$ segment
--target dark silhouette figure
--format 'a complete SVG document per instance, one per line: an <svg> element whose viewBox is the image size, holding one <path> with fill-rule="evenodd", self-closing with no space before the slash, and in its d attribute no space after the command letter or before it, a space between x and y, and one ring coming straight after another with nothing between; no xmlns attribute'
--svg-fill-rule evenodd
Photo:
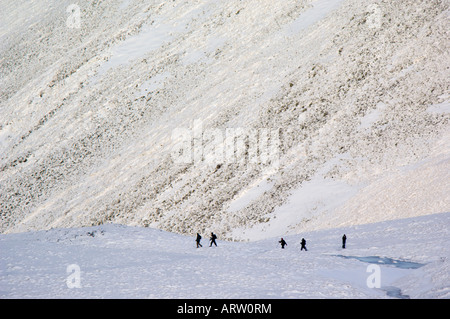
<svg viewBox="0 0 450 319"><path fill-rule="evenodd" d="M202 245L200 243L202 237L201 236L198 232L197 234L196 240L197 246L197 248L202 247Z"/></svg>
<svg viewBox="0 0 450 319"><path fill-rule="evenodd" d="M286 245L287 247L287 244L283 238L280 238L282 239L278 242L281 244L281 247L283 250Z"/></svg>
<svg viewBox="0 0 450 319"><path fill-rule="evenodd" d="M346 241L347 238L345 234L344 234L342 238L342 248L345 249Z"/></svg>
<svg viewBox="0 0 450 319"><path fill-rule="evenodd" d="M306 244L306 240L303 238L302 237L301 244L301 250L305 249L303 250L307 251Z"/></svg>
<svg viewBox="0 0 450 319"><path fill-rule="evenodd" d="M210 247L211 247L213 243L217 248L217 244L215 240L217 239L217 236L212 232L211 231L210 243Z"/></svg>

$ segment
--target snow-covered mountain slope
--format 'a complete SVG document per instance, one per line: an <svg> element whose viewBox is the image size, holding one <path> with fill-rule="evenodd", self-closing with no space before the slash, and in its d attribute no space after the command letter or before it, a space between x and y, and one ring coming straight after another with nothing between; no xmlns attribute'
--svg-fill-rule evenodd
<svg viewBox="0 0 450 319"><path fill-rule="evenodd" d="M7 233L63 227L94 226L109 222L131 225L144 225L184 234L213 231L228 239L258 239L276 235L449 211L449 68L449 0L360 1L356 0L236 0L158 1L108 0L102 1L37 0L0 2L0 232ZM235 148L230 147L233 135L237 135Z"/></svg>
<svg viewBox="0 0 450 319"><path fill-rule="evenodd" d="M0 235L0 298L166 298L201 299L256 298L260 299L313 298L450 298L449 263L450 253L448 244L450 213L444 213L399 220L305 233L284 237L288 245L283 250L278 243L279 237L251 242L233 242L218 240L218 246L208 247L208 234L203 234L202 248L195 248L194 238L149 228L107 224L88 228L56 229L44 231ZM341 238L344 232L347 236L346 249L341 249ZM304 236L308 251L300 251L300 241Z"/></svg>

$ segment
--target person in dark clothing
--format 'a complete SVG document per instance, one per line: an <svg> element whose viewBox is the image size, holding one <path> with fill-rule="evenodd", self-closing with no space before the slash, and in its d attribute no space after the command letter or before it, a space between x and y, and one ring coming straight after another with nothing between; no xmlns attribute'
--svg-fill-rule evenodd
<svg viewBox="0 0 450 319"><path fill-rule="evenodd" d="M307 251L306 244L306 240L303 238L302 237L301 244L301 250L305 249L303 250Z"/></svg>
<svg viewBox="0 0 450 319"><path fill-rule="evenodd" d="M344 234L342 238L342 248L345 249L346 241L347 238L345 234Z"/></svg>
<svg viewBox="0 0 450 319"><path fill-rule="evenodd" d="M283 238L280 238L282 239L278 242L281 244L281 248L284 249L284 248L287 244Z"/></svg>
<svg viewBox="0 0 450 319"><path fill-rule="evenodd" d="M197 234L196 240L197 246L197 248L202 247L202 245L200 243L202 237L201 236L198 232Z"/></svg>
<svg viewBox="0 0 450 319"><path fill-rule="evenodd" d="M212 232L211 231L210 243L210 247L211 247L213 243L217 248L217 244L215 240L217 239L217 236Z"/></svg>

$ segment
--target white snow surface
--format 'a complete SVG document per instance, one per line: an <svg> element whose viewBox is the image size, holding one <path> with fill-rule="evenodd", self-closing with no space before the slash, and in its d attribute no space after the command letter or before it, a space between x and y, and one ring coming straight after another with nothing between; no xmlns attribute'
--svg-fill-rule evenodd
<svg viewBox="0 0 450 319"><path fill-rule="evenodd" d="M450 210L449 167L449 80L448 1L365 1L349 0L155 1L68 1L37 0L30 1L4 1L0 4L1 36L0 145L0 232L7 233L63 227L93 226L109 222L130 225L150 226L181 234L213 230L229 240L257 239L289 233L429 214ZM256 140L244 135L244 152L233 154L232 160L205 161L211 150L223 150L220 140L208 139L207 130L225 135L230 129L259 133ZM173 133L180 129L192 132L192 161L179 163L175 157ZM250 158L250 148L264 152L261 136L266 131L279 133L266 147L276 147L276 154L267 163L262 157Z"/></svg>
<svg viewBox="0 0 450 319"><path fill-rule="evenodd" d="M58 229L16 234L0 235L0 298L181 298L185 299L232 298L284 299L295 298L450 298L449 244L450 212L432 215L335 229L309 232L284 237L288 245L283 250L278 243L280 237L250 242L233 242L218 240L218 246L208 247L208 234L204 234L201 248L195 248L194 237L170 233L157 229L109 224L86 228ZM368 257L379 266L380 287L369 287L367 282L374 271L367 267L372 264L356 259ZM79 281L74 281L72 265L79 267ZM341 235L347 234L347 244L345 249L341 248ZM308 251L300 251L300 241L304 236Z"/></svg>
<svg viewBox="0 0 450 319"><path fill-rule="evenodd" d="M365 265L360 261L331 255L348 253L355 257L381 256L427 263L416 270L383 268L384 287L400 287L402 293L414 297L448 298L447 251L445 245L450 207L450 82L449 1L307 0L179 0L173 1L87 0L0 1L0 212L2 297L50 297L53 293L65 297L233 297L386 297L386 289L369 289L364 285ZM212 138L211 132L224 136L232 130L244 131L243 153L236 150L214 162L206 162L213 150L225 150L228 143ZM192 234L213 231L223 240L218 248L191 250ZM84 284L82 289L64 289L64 272L67 263L80 265ZM176 151L179 140L172 136L181 129L190 133L191 161L180 163ZM304 233L314 249L303 255L291 243L285 251L278 250L275 238L283 236L296 244ZM349 250L339 251L336 243L342 231L350 232ZM264 161L264 147L276 149L276 155ZM228 288L221 292L213 286L214 280ZM85 236L88 229L95 231L98 236ZM420 248L420 240L428 242L426 250ZM272 133L264 145L262 136ZM290 272L280 271L284 263ZM304 274L318 281L308 282ZM242 273L235 265L243 263Z"/></svg>

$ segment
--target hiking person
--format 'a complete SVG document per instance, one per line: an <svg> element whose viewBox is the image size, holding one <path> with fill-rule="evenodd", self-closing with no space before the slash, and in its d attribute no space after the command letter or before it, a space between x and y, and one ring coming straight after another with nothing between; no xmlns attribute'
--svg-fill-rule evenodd
<svg viewBox="0 0 450 319"><path fill-rule="evenodd" d="M280 238L282 239L278 242L281 244L281 248L284 249L284 248L287 244L283 238Z"/></svg>
<svg viewBox="0 0 450 319"><path fill-rule="evenodd" d="M347 238L345 234L344 234L342 238L342 248L345 249L346 241Z"/></svg>
<svg viewBox="0 0 450 319"><path fill-rule="evenodd" d="M200 243L202 237L201 236L198 232L197 235L196 240L197 248L202 247L202 245Z"/></svg>
<svg viewBox="0 0 450 319"><path fill-rule="evenodd" d="M212 231L211 234L210 241L210 245L209 247L213 246L211 245L214 244L217 248L217 244L215 240L217 239L217 237Z"/></svg>
<svg viewBox="0 0 450 319"><path fill-rule="evenodd" d="M306 240L303 238L302 237L301 244L301 250L305 249L303 250L307 251L306 244Z"/></svg>

